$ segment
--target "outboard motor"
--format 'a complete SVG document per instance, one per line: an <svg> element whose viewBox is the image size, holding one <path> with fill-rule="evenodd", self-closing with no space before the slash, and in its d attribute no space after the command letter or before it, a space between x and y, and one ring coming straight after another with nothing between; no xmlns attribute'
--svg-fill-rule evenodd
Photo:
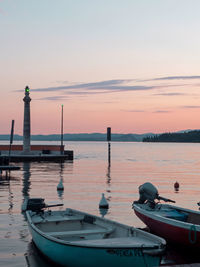
<svg viewBox="0 0 200 267"><path fill-rule="evenodd" d="M171 202L175 203L175 201L159 196L157 188L151 183L147 182L139 186L139 194L140 196L138 201L134 201L134 203L137 203L142 204L146 202L148 202L151 208L154 208L156 203L155 202L156 198L158 200L164 200L166 202Z"/></svg>
<svg viewBox="0 0 200 267"><path fill-rule="evenodd" d="M139 186L139 194L140 196L138 201L135 201L135 203L139 203L142 204L146 202L147 201L153 204L155 199L159 198L158 197L158 191L156 187L152 184L148 182L147 183L143 183L145 184Z"/></svg>
<svg viewBox="0 0 200 267"><path fill-rule="evenodd" d="M31 199L27 199L25 210L29 210L33 211L38 212L45 208L46 206L46 205L43 198L29 198Z"/></svg>
<svg viewBox="0 0 200 267"><path fill-rule="evenodd" d="M40 212L44 210L46 208L54 207L63 206L63 204L56 204L50 205L46 205L43 198L31 198L29 199L25 199L25 200L22 206L22 211L24 212L28 210L30 210L36 212Z"/></svg>

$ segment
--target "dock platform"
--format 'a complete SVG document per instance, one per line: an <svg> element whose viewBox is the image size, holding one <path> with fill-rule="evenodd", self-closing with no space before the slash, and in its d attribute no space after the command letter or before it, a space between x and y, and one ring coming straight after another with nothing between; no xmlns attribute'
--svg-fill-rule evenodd
<svg viewBox="0 0 200 267"><path fill-rule="evenodd" d="M11 171L20 170L20 167L19 166L5 165L0 165L0 176L2 179L3 173L3 171L5 171L5 175L6 179L9 178L10 178L10 173Z"/></svg>
<svg viewBox="0 0 200 267"><path fill-rule="evenodd" d="M73 160L73 151L68 151L70 152L63 155L49 154L35 154L30 155L14 154L11 155L9 161L12 162L22 162L41 161L52 161L57 162L69 160ZM2 155L0 156L0 160L1 162L1 158L5 160L8 160L8 156Z"/></svg>
<svg viewBox="0 0 200 267"><path fill-rule="evenodd" d="M19 170L20 170L20 167L19 166L15 166L7 165L8 166L4 165L6 166L2 165L4 166L0 166L0 172L5 170L6 171Z"/></svg>

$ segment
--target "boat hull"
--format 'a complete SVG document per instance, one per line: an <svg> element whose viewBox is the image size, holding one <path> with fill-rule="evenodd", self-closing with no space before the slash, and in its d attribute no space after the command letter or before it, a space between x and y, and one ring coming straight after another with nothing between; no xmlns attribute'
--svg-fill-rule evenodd
<svg viewBox="0 0 200 267"><path fill-rule="evenodd" d="M135 205L134 210L135 214L143 221L145 225L147 225L151 232L165 239L169 242L174 243L185 246L187 246L195 248L199 248L200 246L200 226L194 224L181 222L173 220L168 219L164 220L161 216L151 216L150 212L145 213L142 209L138 209Z"/></svg>
<svg viewBox="0 0 200 267"><path fill-rule="evenodd" d="M26 214L29 230L32 236L32 240L41 253L52 261L62 266L69 267L99 267L106 266L125 267L141 266L147 267L159 266L166 244L165 240L142 231L138 229L99 217L82 212L70 209L63 211L49 211L37 213L38 212L27 211Z"/></svg>
<svg viewBox="0 0 200 267"><path fill-rule="evenodd" d="M99 248L81 247L68 245L59 243L51 240L37 233L34 229L30 227L30 233L31 231L33 241L39 250L48 258L52 261L62 266L79 267L94 267L111 266L120 267L124 266L129 267L138 266L142 267L143 266L159 266L160 262L160 257L152 255L144 254L142 249L136 248Z"/></svg>

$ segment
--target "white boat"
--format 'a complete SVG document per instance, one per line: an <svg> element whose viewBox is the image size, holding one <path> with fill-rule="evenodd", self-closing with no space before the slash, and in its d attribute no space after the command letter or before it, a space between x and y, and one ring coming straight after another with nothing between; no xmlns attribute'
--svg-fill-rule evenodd
<svg viewBox="0 0 200 267"><path fill-rule="evenodd" d="M97 267L108 266L113 267L154 266L159 266L162 254L165 249L166 243L164 239L138 229L116 222L83 212L71 209L53 211L33 208L34 211L30 210L26 211L29 228L34 243L41 252L52 261L63 266L78 267Z"/></svg>

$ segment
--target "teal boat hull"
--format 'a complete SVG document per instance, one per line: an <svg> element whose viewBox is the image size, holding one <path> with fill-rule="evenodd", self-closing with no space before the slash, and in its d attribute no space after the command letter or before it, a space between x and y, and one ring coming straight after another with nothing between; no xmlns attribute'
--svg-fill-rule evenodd
<svg viewBox="0 0 200 267"><path fill-rule="evenodd" d="M143 252L142 248L100 248L76 246L68 244L62 244L62 242L57 242L56 240L52 240L41 234L37 232L32 228L30 226L30 233L31 231L33 241L39 250L48 258L52 261L62 266L69 267L100 267L104 266L115 267L134 267L132 266L141 267L152 267L159 266L160 264L161 257L157 255L149 255Z"/></svg>

